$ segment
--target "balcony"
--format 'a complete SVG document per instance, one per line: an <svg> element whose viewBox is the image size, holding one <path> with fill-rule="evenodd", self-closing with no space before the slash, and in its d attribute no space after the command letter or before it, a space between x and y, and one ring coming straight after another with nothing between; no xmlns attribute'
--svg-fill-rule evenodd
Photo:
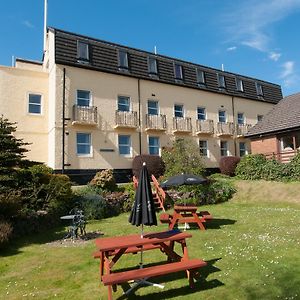
<svg viewBox="0 0 300 300"><path fill-rule="evenodd" d="M187 117L189 118L178 117L174 117L173 120L173 133L191 133L192 131L191 118Z"/></svg>
<svg viewBox="0 0 300 300"><path fill-rule="evenodd" d="M166 119L166 115L152 115L146 114L146 131L165 131L167 127Z"/></svg>
<svg viewBox="0 0 300 300"><path fill-rule="evenodd" d="M217 125L217 130L216 132L217 136L232 136L234 133L234 124L231 122L221 123L223 122L218 122Z"/></svg>
<svg viewBox="0 0 300 300"><path fill-rule="evenodd" d="M120 128L126 128L133 129L137 128L138 124L137 113L136 111L116 111L115 116L115 125L114 127L115 129Z"/></svg>
<svg viewBox="0 0 300 300"><path fill-rule="evenodd" d="M238 138L241 137L246 137L244 136L248 133L249 129L253 126L249 124L237 124L236 127L236 135Z"/></svg>
<svg viewBox="0 0 300 300"><path fill-rule="evenodd" d="M196 134L200 135L201 134L206 134L210 135L214 133L214 127L213 120L198 120L197 118L196 123Z"/></svg>
<svg viewBox="0 0 300 300"><path fill-rule="evenodd" d="M74 105L73 108L73 118L72 125L90 125L94 126L97 125L98 121L97 107L93 106L82 106Z"/></svg>

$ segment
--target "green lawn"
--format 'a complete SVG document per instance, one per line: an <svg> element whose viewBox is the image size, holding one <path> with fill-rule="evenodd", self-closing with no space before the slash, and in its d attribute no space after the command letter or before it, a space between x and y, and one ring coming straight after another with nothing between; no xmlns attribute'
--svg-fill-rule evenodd
<svg viewBox="0 0 300 300"><path fill-rule="evenodd" d="M153 281L165 284L164 290L151 287L140 288L131 298L156 299L273 299L300 299L300 184L290 183L291 184L237 181L238 192L233 199L226 203L200 208L209 210L214 216L215 220L209 224L207 231L191 230L193 237L187 240L190 258L202 258L208 262L208 266L202 270L202 275L194 290L189 289L188 282L183 273L153 279ZM62 236L63 227L57 231L51 231L44 235L35 236L17 241L7 251L0 253L0 299L24 299L34 297L38 299L107 299L107 288L102 286L99 280L99 261L92 258L92 254L95 249L93 240L79 245L46 244ZM132 226L127 222L128 214L123 214L117 217L88 224L88 231L100 230L107 236L123 235L139 232L140 228ZM125 255L116 265L116 269L138 265L139 255ZM154 263L166 259L158 250L144 253L145 263ZM159 225L158 227L146 228L146 232L166 230L166 225ZM118 291L114 294L115 300L122 295L122 290L119 286Z"/></svg>

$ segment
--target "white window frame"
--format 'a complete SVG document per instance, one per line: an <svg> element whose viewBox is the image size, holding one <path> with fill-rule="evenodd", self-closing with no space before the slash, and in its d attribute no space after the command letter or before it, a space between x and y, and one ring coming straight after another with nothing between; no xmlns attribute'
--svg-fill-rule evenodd
<svg viewBox="0 0 300 300"><path fill-rule="evenodd" d="M237 91L242 92L244 92L244 84L242 79L240 78L236 78L236 85Z"/></svg>
<svg viewBox="0 0 300 300"><path fill-rule="evenodd" d="M258 82L255 83L257 95L260 96L264 96L264 93L262 84Z"/></svg>
<svg viewBox="0 0 300 300"><path fill-rule="evenodd" d="M148 56L148 73L151 75L158 75L158 71L157 60L156 58L152 56ZM155 68L154 72L153 70L151 70L151 61L154 61L154 68L155 66L154 70Z"/></svg>
<svg viewBox="0 0 300 300"><path fill-rule="evenodd" d="M202 106L198 106L197 109L197 120L207 120L207 115L206 108ZM199 109L203 109L204 111L204 119L200 119L199 116L198 108Z"/></svg>
<svg viewBox="0 0 300 300"><path fill-rule="evenodd" d="M198 68L196 68L196 75L197 83L201 85L205 85L206 84L205 73L202 69Z"/></svg>
<svg viewBox="0 0 300 300"><path fill-rule="evenodd" d="M126 157L131 158L132 156L132 139L131 135L127 134L118 134L117 136L117 140L118 150L119 156L124 157ZM119 137L121 136L125 136L129 137L129 154L121 154L120 151ZM122 145L126 145L127 147L127 144L120 144Z"/></svg>
<svg viewBox="0 0 300 300"><path fill-rule="evenodd" d="M93 153L92 140L92 133L90 132L76 132L76 153L78 157L93 157ZM90 153L86 153L84 154L78 153L78 143L79 145L77 138L78 138L78 134L85 134L90 136L90 141L89 141L90 143L89 144L83 143L79 143L84 145L89 145L90 147Z"/></svg>
<svg viewBox="0 0 300 300"><path fill-rule="evenodd" d="M248 154L246 143L247 142L239 142L239 156L241 157ZM245 148L244 149L245 153L244 151L244 155L241 155L241 144L244 144Z"/></svg>
<svg viewBox="0 0 300 300"><path fill-rule="evenodd" d="M206 140L200 140L199 138L199 148L200 154L202 157L206 157L209 158L209 154L208 141ZM206 143L206 147L201 147L200 143L202 142L205 142ZM201 149L205 149L206 151L206 155L204 155L201 153Z"/></svg>
<svg viewBox="0 0 300 300"><path fill-rule="evenodd" d="M91 91L82 89L77 89L76 92L76 105L79 106L78 101L79 97L78 96L78 91L87 92L89 93L89 106L84 106L87 107L91 107L92 105L92 95ZM85 98L80 98L83 99L85 100Z"/></svg>
<svg viewBox="0 0 300 300"><path fill-rule="evenodd" d="M225 75L221 74L218 73L217 75L218 83L218 87L220 88L224 88L225 90L226 86L226 82ZM222 81L221 79L222 77Z"/></svg>
<svg viewBox="0 0 300 300"><path fill-rule="evenodd" d="M35 116L39 116L43 115L43 95L41 93L33 92L28 92L27 95L27 102L26 100L27 108L27 113L30 115ZM29 109L30 105L30 95L33 95L40 96L40 103L39 105L34 103L31 103L31 105L36 105L40 107L40 113L29 112L31 111Z"/></svg>
<svg viewBox="0 0 300 300"><path fill-rule="evenodd" d="M226 110L223 109L219 109L221 110L218 110L218 122L221 123L227 123L227 114ZM225 114L225 121L223 122L224 121L220 121L220 112L224 112Z"/></svg>
<svg viewBox="0 0 300 300"><path fill-rule="evenodd" d="M179 118L184 118L185 116L184 105L182 104L177 104L179 103L175 104L174 105L173 111L174 117ZM182 117L176 116L175 112L176 110L175 111L175 106L181 106L182 108Z"/></svg>
<svg viewBox="0 0 300 300"><path fill-rule="evenodd" d="M87 62L90 60L90 47L89 43L85 42L86 41L77 40L77 56L78 60L88 61ZM86 47L86 57L80 56L80 45L85 45Z"/></svg>
<svg viewBox="0 0 300 300"><path fill-rule="evenodd" d="M148 99L147 104L147 114L150 115L159 115L160 113L159 101L154 99ZM157 104L157 113L155 114L150 114L149 111L149 102L156 102Z"/></svg>
<svg viewBox="0 0 300 300"><path fill-rule="evenodd" d="M131 102L131 97L127 95L118 95L117 98L117 111L130 112L132 111ZM129 100L129 104L128 106L129 110L127 111L119 110L119 98L128 98Z"/></svg>
<svg viewBox="0 0 300 300"><path fill-rule="evenodd" d="M148 136L148 152L150 155L156 155L160 156L161 154L160 140L159 136ZM157 147L151 146L150 145L150 138L154 138L158 139L158 149L158 154L152 154L150 153L150 149L151 147L153 148L157 148Z"/></svg>
<svg viewBox="0 0 300 300"><path fill-rule="evenodd" d="M174 74L175 80L179 80L183 81L183 66L181 64L175 63L174 64ZM176 67L179 67L179 73L180 77L177 77L176 71Z"/></svg>
<svg viewBox="0 0 300 300"><path fill-rule="evenodd" d="M118 64L120 69L124 70L128 70L129 68L129 63L128 52L126 50L120 49L118 51ZM125 62L126 62L125 65L121 65L121 53L125 53L125 59L126 57Z"/></svg>
<svg viewBox="0 0 300 300"><path fill-rule="evenodd" d="M246 121L245 118L245 114L242 112L238 112L237 115L237 121L238 125L245 125ZM242 115L243 117L243 123L240 123L239 120L240 120L239 115Z"/></svg>
<svg viewBox="0 0 300 300"><path fill-rule="evenodd" d="M229 145L228 141L222 140L220 142L220 156L222 157L229 156ZM222 150L226 150L226 155L222 155ZM226 148L222 147L222 143L226 143Z"/></svg>

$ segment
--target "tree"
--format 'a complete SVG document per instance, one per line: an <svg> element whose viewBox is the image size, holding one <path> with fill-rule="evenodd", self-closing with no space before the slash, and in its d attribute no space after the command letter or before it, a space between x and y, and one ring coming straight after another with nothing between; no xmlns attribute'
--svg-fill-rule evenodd
<svg viewBox="0 0 300 300"><path fill-rule="evenodd" d="M199 149L195 143L192 140L180 138L175 140L171 148L162 150L162 158L165 164L166 171L165 172L165 176L169 177L170 176L177 175L183 173L188 174L202 175L204 172L204 164L203 164Z"/></svg>
<svg viewBox="0 0 300 300"><path fill-rule="evenodd" d="M2 115L0 117L0 190L8 187L13 187L14 178L16 173L16 169L21 163L24 157L24 153L28 151L24 146L28 145L28 143L24 143L22 139L17 139L13 134L16 130L16 123L12 123Z"/></svg>

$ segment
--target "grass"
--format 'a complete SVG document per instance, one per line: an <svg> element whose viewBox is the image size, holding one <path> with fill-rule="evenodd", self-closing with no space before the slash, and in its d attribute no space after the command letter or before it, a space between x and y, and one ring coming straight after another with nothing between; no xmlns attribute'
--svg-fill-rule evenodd
<svg viewBox="0 0 300 300"><path fill-rule="evenodd" d="M132 299L235 299L300 299L300 183L282 183L235 181L239 191L230 202L200 208L209 210L216 219L209 224L207 231L191 230L193 237L187 240L190 258L202 258L208 262L208 266L202 269L202 274L194 290L189 289L187 280L182 273L156 278L152 281L165 284L164 290L148 287L138 289ZM0 254L0 299L23 299L34 297L40 299L107 299L107 289L99 281L99 261L92 258L92 254L95 248L93 239L83 244L66 246L55 243L46 243L62 237L64 228L54 231L50 231L43 235L37 235L15 241L10 248ZM88 224L88 231L100 230L107 236L123 235L139 232L140 228L132 226L127 222L128 213L116 217ZM116 264L115 268L126 268L138 265L139 255L127 255ZM158 251L151 251L144 254L145 263L153 263L165 260L165 256ZM166 230L166 225L160 225L156 227L146 228L146 232ZM115 300L122 295L122 288L118 286L118 291L114 295Z"/></svg>

